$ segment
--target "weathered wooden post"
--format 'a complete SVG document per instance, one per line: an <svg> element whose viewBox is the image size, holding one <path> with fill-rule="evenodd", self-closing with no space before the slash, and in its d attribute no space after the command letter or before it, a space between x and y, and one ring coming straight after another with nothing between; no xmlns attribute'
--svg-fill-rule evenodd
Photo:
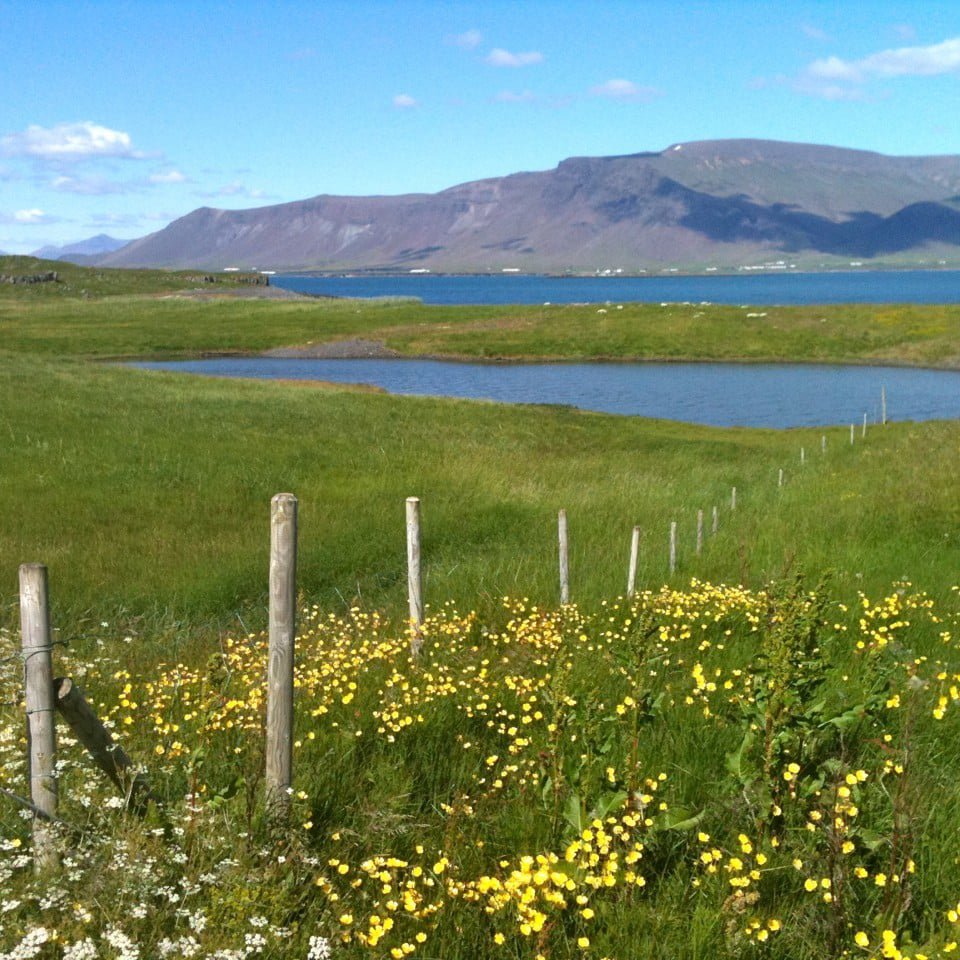
<svg viewBox="0 0 960 960"><path fill-rule="evenodd" d="M779 468L778 477L778 487L783 487L784 473L783 468Z"/></svg>
<svg viewBox="0 0 960 960"><path fill-rule="evenodd" d="M268 811L273 817L284 818L289 813L292 772L294 664L295 649L296 611L297 498L288 492L273 496L271 503L271 539L269 581L269 650L268 671L265 786Z"/></svg>
<svg viewBox="0 0 960 960"><path fill-rule="evenodd" d="M867 426L867 415L866 411L863 415L862 430L861 436L865 438Z"/></svg>
<svg viewBox="0 0 960 960"><path fill-rule="evenodd" d="M560 579L560 604L564 605L570 603L569 582L569 555L567 521L566 511L562 508L558 514L559 575Z"/></svg>
<svg viewBox="0 0 960 960"><path fill-rule="evenodd" d="M640 535L640 526L634 526L632 531L631 546L630 551L628 573L627 594L628 598L634 596L636 591L636 578L638 562Z"/></svg>
<svg viewBox="0 0 960 960"><path fill-rule="evenodd" d="M411 654L417 657L422 646L422 637L421 632L424 616L421 558L420 499L416 497L407 497L406 502L406 519L408 578L408 604L411 633Z"/></svg>
<svg viewBox="0 0 960 960"><path fill-rule="evenodd" d="M826 454L827 444L826 436L821 434L821 453L825 455Z"/></svg>
<svg viewBox="0 0 960 960"><path fill-rule="evenodd" d="M672 521L670 527L669 558L669 567L671 575L675 573L677 558L677 521Z"/></svg>
<svg viewBox="0 0 960 960"><path fill-rule="evenodd" d="M881 419L882 425L886 425L887 421L887 408L885 386L881 386Z"/></svg>
<svg viewBox="0 0 960 960"><path fill-rule="evenodd" d="M130 758L99 719L85 698L81 689L71 678L57 678L54 682L56 708L79 741L87 750L96 764L110 779L125 796L128 807L141 816L145 814L151 794L145 775L137 771Z"/></svg>
<svg viewBox="0 0 960 960"><path fill-rule="evenodd" d="M719 521L719 513L718 508L715 504L712 509L712 534L716 535L718 531Z"/></svg>
<svg viewBox="0 0 960 960"><path fill-rule="evenodd" d="M850 428L850 446L854 445L855 429L854 424L851 423Z"/></svg>
<svg viewBox="0 0 960 960"><path fill-rule="evenodd" d="M699 509L697 513L696 538L696 553L698 556L701 554L703 545L703 529L704 513L702 509Z"/></svg>
<svg viewBox="0 0 960 960"><path fill-rule="evenodd" d="M800 451L800 461L801 465L805 465L805 448L801 446Z"/></svg>
<svg viewBox="0 0 960 960"><path fill-rule="evenodd" d="M24 664L25 699L27 722L28 768L31 802L39 813L35 813L32 826L34 866L37 873L58 868L60 862L55 828L51 821L56 819L58 806L58 788L56 776L56 753L51 633L49 615L47 567L41 563L21 564L19 571L22 653Z"/></svg>
<svg viewBox="0 0 960 960"><path fill-rule="evenodd" d="M735 511L737 504L737 490L736 486L733 486L731 492L731 511Z"/></svg>

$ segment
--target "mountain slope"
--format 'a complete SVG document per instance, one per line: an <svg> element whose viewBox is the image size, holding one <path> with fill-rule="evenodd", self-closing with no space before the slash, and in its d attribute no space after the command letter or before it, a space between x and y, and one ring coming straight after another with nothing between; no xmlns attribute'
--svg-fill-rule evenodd
<svg viewBox="0 0 960 960"><path fill-rule="evenodd" d="M307 200L241 211L198 209L158 232L99 259L105 265L221 268L229 265L282 269L438 269L476 271L514 267L529 270L591 270L603 265L632 270L643 266L703 261L742 262L745 258L808 252L862 258L960 246L960 157L892 157L840 148L750 140L680 143L660 152L616 157L567 159L550 171L516 174L457 185L439 193L372 197L320 196Z"/></svg>

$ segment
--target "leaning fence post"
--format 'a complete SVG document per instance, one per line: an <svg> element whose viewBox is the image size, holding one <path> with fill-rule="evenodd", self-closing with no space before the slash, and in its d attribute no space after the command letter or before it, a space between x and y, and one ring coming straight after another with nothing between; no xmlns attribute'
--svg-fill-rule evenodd
<svg viewBox="0 0 960 960"><path fill-rule="evenodd" d="M413 657L418 655L422 645L421 629L424 617L421 559L420 502L419 497L407 497L406 502L406 520L408 575L408 601L410 625L412 631L410 644Z"/></svg>
<svg viewBox="0 0 960 960"><path fill-rule="evenodd" d="M559 561L560 593L560 602L562 606L570 603L569 582L569 555L567 521L566 510L560 509L558 515L558 539Z"/></svg>
<svg viewBox="0 0 960 960"><path fill-rule="evenodd" d="M704 513L702 509L699 509L697 513L696 536L696 553L699 557L702 551L703 543Z"/></svg>
<svg viewBox="0 0 960 960"><path fill-rule="evenodd" d="M296 612L297 499L293 494L282 493L274 496L271 502L271 540L269 582L269 642L265 782L267 806L272 816L285 817L289 811L292 776L294 659Z"/></svg>
<svg viewBox="0 0 960 960"><path fill-rule="evenodd" d="M142 817L146 812L148 800L152 797L145 774L136 771L133 762L96 715L84 696L79 686L70 678L57 678L54 682L57 709L76 737L87 750L96 764L110 779L125 796L128 807Z"/></svg>
<svg viewBox="0 0 960 960"><path fill-rule="evenodd" d="M633 526L628 571L627 598L633 597L635 593L640 536L641 527L637 526Z"/></svg>
<svg viewBox="0 0 960 960"><path fill-rule="evenodd" d="M867 426L867 415L866 411L863 415L862 428L861 436L865 438Z"/></svg>
<svg viewBox="0 0 960 960"><path fill-rule="evenodd" d="M21 629L27 723L28 765L31 802L39 813L34 815L32 827L34 864L37 872L58 868L60 862L56 842L55 826L49 821L57 818L58 788L56 777L56 754L51 632L49 614L47 569L45 565L30 562L19 567Z"/></svg>

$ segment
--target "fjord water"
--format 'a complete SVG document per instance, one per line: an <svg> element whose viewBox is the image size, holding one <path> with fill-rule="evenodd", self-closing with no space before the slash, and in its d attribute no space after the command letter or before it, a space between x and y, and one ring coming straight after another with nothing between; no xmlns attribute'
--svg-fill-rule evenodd
<svg viewBox="0 0 960 960"><path fill-rule="evenodd" d="M888 420L960 419L960 372L909 368L822 365L701 363L544 363L487 364L408 359L315 360L251 357L139 363L144 368L221 376L373 384L395 394L443 396L520 403L568 405L591 411L661 418L718 426L786 427L861 424L864 413L872 423L881 419L881 390L886 391Z"/></svg>
<svg viewBox="0 0 960 960"><path fill-rule="evenodd" d="M733 304L784 305L842 303L960 303L960 270L909 270L808 273L788 272L703 276L641 276L555 277L507 274L450 276L439 275L359 276L328 277L284 275L271 278L273 285L312 295L365 298L391 296L413 296L429 304L512 304L634 302L707 302Z"/></svg>

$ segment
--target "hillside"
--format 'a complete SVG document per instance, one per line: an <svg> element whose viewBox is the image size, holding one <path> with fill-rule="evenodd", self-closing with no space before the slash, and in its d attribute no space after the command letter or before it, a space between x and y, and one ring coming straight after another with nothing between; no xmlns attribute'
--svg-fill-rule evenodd
<svg viewBox="0 0 960 960"><path fill-rule="evenodd" d="M220 268L230 265L252 268L406 270L414 268L479 272L512 268L534 271L590 271L605 266L631 271L659 265L701 263L734 265L758 258L810 254L859 259L920 253L960 255L960 157L896 157L840 148L751 140L731 140L676 144L661 152L614 157L566 159L550 171L521 173L466 183L432 194L360 197L322 195L306 200L245 210L197 209L159 231L98 259L103 265Z"/></svg>

